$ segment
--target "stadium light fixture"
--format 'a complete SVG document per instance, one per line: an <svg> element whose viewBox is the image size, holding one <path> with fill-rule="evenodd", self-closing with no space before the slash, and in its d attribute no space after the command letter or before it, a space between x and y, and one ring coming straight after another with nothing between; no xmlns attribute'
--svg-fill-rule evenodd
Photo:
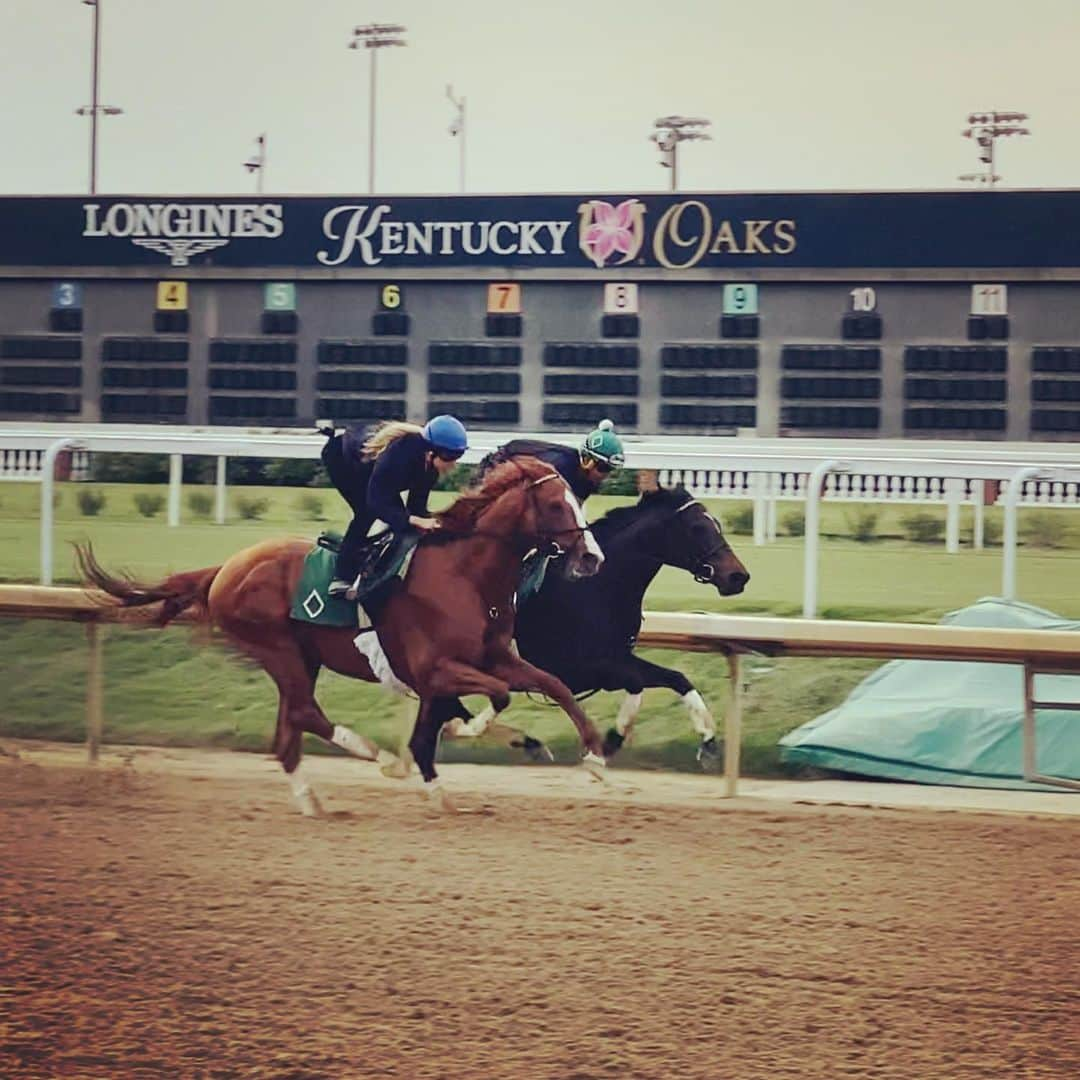
<svg viewBox="0 0 1080 1080"><path fill-rule="evenodd" d="M705 118L685 117L677 115L671 115L654 120L654 131L648 138L655 143L662 154L660 161L661 166L671 170L671 190L676 191L678 186L677 171L677 146L681 141L711 140L711 136L702 129L711 127L711 121Z"/></svg>
<svg viewBox="0 0 1080 1080"><path fill-rule="evenodd" d="M1030 135L1030 129L1019 125L1028 118L1028 114L1016 111L997 111L972 112L968 117L969 126L962 132L963 136L974 140L978 148L978 160L987 167L983 172L967 173L960 176L960 180L973 182L991 187L1002 178L994 169L995 143L998 138Z"/></svg>
<svg viewBox="0 0 1080 1080"><path fill-rule="evenodd" d="M262 194L264 186L264 176L267 157L267 137L264 132L256 138L256 150L248 160L243 163L247 172L256 174L256 193Z"/></svg>

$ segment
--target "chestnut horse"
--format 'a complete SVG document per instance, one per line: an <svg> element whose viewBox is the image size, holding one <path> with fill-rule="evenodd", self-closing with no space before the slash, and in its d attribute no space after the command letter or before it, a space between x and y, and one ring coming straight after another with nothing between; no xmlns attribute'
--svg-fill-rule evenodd
<svg viewBox="0 0 1080 1080"><path fill-rule="evenodd" d="M533 458L518 458L493 470L479 489L462 496L438 516L442 528L420 541L403 582L395 582L374 623L393 674L420 698L419 710L409 744L430 796L438 793L447 809L453 808L440 788L434 762L440 728L454 713L456 697L472 694L486 695L497 712L507 705L511 690L535 690L551 696L566 712L580 733L587 767L595 773L603 764L601 738L564 683L518 657L511 647L514 624L513 600L523 556L531 549L548 547L567 556L569 572L588 577L599 569L604 557L587 527L581 507L565 482L551 467ZM110 574L100 567L89 549L76 548L85 579L129 607L161 603L157 623L163 626L189 607L200 621L219 627L229 640L264 668L278 687L280 699L273 747L303 813L316 816L322 808L300 769L302 734L308 731L360 758L381 762L389 773L397 759L351 729L331 724L313 696L317 676L322 667L362 680L379 681L369 661L356 647L357 629L327 627L293 621L288 612L311 543L300 540L269 540L243 550L218 567L176 574L153 586Z"/></svg>

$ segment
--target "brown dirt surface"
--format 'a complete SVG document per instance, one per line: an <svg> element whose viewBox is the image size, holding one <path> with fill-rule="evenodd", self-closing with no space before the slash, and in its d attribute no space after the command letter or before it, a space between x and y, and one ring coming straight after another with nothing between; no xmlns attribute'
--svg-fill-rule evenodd
<svg viewBox="0 0 1080 1080"><path fill-rule="evenodd" d="M770 804L714 799L715 777L679 786L636 774L637 793L608 795L573 770L445 768L450 787L488 814L432 817L417 792L358 762L327 758L305 761L331 816L317 821L297 815L276 764L259 757L181 751L110 751L96 768L85 765L81 750L9 743L0 760L0 1077L37 1077L510 1078L533 1080L830 1078L1075 1078L1080 1076L1080 849L1077 820Z"/></svg>

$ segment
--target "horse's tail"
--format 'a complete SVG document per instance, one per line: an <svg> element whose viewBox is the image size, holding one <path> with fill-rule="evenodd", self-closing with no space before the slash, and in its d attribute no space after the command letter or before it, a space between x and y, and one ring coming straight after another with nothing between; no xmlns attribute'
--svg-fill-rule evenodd
<svg viewBox="0 0 1080 1080"><path fill-rule="evenodd" d="M218 566L174 574L153 585L142 583L126 573L114 575L105 570L96 559L91 545L74 544L78 566L86 584L94 586L120 601L122 607L132 607L161 603L162 607L155 621L158 626L165 626L190 608L196 622L209 622L208 597L211 584L222 567Z"/></svg>

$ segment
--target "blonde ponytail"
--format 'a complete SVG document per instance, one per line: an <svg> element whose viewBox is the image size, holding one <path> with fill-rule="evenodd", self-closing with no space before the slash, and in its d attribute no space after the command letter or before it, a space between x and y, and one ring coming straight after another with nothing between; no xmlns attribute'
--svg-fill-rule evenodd
<svg viewBox="0 0 1080 1080"><path fill-rule="evenodd" d="M363 459L367 461L376 460L389 445L406 435L422 433L422 428L417 425L400 421L385 421L375 427L363 444L362 453Z"/></svg>

